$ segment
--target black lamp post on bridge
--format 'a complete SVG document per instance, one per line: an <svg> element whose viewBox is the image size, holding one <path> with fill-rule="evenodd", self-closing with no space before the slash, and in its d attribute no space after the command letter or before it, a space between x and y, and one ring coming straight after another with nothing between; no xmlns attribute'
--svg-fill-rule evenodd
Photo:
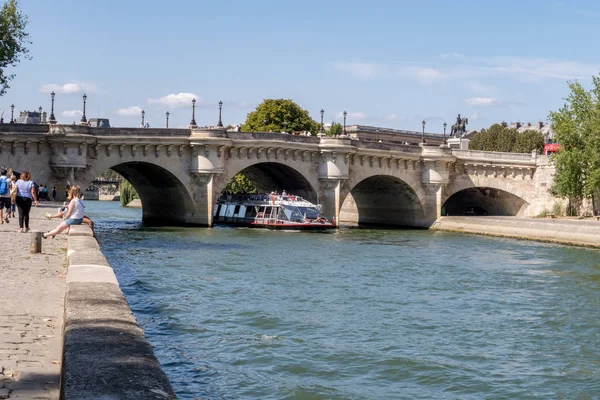
<svg viewBox="0 0 600 400"><path fill-rule="evenodd" d="M42 120L42 109L41 105L38 109L40 122L39 121L40 125L43 121Z"/></svg>
<svg viewBox="0 0 600 400"><path fill-rule="evenodd" d="M51 124L56 124L56 121L54 113L54 105L55 93L53 90L50 95L51 95L51 112L49 120L50 125Z"/></svg>
<svg viewBox="0 0 600 400"><path fill-rule="evenodd" d="M14 108L15 108L14 104L11 104L11 118L10 122L11 124L14 123Z"/></svg>
<svg viewBox="0 0 600 400"><path fill-rule="evenodd" d="M145 110L142 110L141 113L141 127L144 128L145 126Z"/></svg>
<svg viewBox="0 0 600 400"><path fill-rule="evenodd" d="M168 110L166 113L166 128L169 128L169 118L170 114Z"/></svg>
<svg viewBox="0 0 600 400"><path fill-rule="evenodd" d="M320 125L319 134L323 134L324 132L324 109L321 109L320 112L321 121Z"/></svg>
<svg viewBox="0 0 600 400"><path fill-rule="evenodd" d="M422 122L422 143L425 144L426 142L424 136L424 134L426 122L424 119Z"/></svg>
<svg viewBox="0 0 600 400"><path fill-rule="evenodd" d="M194 97L192 100L192 118L190 122L190 127L194 128L198 127L197 126L195 119L195 110L196 100Z"/></svg>
<svg viewBox="0 0 600 400"><path fill-rule="evenodd" d="M346 136L346 121L347 113L345 110L343 113L343 129L342 136Z"/></svg>
<svg viewBox="0 0 600 400"><path fill-rule="evenodd" d="M87 95L85 94L83 94L83 113L80 122L81 125L87 125L86 111L86 107Z"/></svg>
<svg viewBox="0 0 600 400"><path fill-rule="evenodd" d="M218 122L217 127L223 127L222 119L221 118L222 114L222 110L223 102L221 101L220 100L218 104L219 106L219 118Z"/></svg>

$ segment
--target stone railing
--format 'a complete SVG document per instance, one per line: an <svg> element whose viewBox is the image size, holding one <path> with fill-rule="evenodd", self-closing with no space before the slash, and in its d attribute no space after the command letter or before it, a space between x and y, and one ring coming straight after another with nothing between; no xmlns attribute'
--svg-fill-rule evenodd
<svg viewBox="0 0 600 400"><path fill-rule="evenodd" d="M47 133L49 130L49 125L45 124L15 124L5 123L0 125L0 133Z"/></svg>
<svg viewBox="0 0 600 400"><path fill-rule="evenodd" d="M408 145L396 143L384 142L365 141L359 140L352 140L351 144L358 149L365 149L382 150L395 151L407 153L414 153L418 154L421 153L421 147L414 145Z"/></svg>
<svg viewBox="0 0 600 400"><path fill-rule="evenodd" d="M294 143L304 143L319 144L321 138L314 136L305 136L297 135L285 134L274 132L227 132L227 138L235 140L270 140L287 142Z"/></svg>
<svg viewBox="0 0 600 400"><path fill-rule="evenodd" d="M452 149L452 155L460 159L476 159L484 161L508 161L531 162L535 163L536 159L540 155L536 155L532 153L516 153L494 152L483 151L467 150L460 150Z"/></svg>
<svg viewBox="0 0 600 400"><path fill-rule="evenodd" d="M190 137L191 129L151 128L124 128L120 127L114 128L103 128L73 125L53 125L50 129L50 134L81 134L101 137L110 136L137 137L137 136L146 137Z"/></svg>

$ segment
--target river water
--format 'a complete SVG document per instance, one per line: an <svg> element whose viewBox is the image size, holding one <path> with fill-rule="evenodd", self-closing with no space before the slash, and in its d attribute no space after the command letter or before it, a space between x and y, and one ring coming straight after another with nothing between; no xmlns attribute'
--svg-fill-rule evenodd
<svg viewBox="0 0 600 400"><path fill-rule="evenodd" d="M414 230L387 230L347 229L326 233L279 232L234 228L143 228L140 209L122 209L117 202L87 202L86 213L95 219L102 250L114 268L122 288L180 399L469 399L598 398L600 389L600 252L596 250L517 240Z"/></svg>

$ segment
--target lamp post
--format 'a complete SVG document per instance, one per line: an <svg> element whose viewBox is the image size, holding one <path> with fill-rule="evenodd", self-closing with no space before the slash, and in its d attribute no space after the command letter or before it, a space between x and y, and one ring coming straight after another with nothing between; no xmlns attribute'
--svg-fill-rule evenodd
<svg viewBox="0 0 600 400"><path fill-rule="evenodd" d="M51 112L49 122L51 124L55 124L56 122L56 120L54 114L54 105L55 93L53 90L51 93Z"/></svg>
<svg viewBox="0 0 600 400"><path fill-rule="evenodd" d="M266 132L266 124L267 120L265 116L263 119L263 131Z"/></svg>
<svg viewBox="0 0 600 400"><path fill-rule="evenodd" d="M42 109L41 105L38 109L39 112L40 124L42 123Z"/></svg>
<svg viewBox="0 0 600 400"><path fill-rule="evenodd" d="M80 122L81 125L85 125L87 124L86 111L86 105L87 95L85 94L83 94L83 113Z"/></svg>
<svg viewBox="0 0 600 400"><path fill-rule="evenodd" d="M221 101L220 100L218 104L219 106L219 118L217 126L219 127L223 127L222 119L221 118L222 112L222 108L223 102Z"/></svg>
<svg viewBox="0 0 600 400"><path fill-rule="evenodd" d="M343 129L342 136L346 136L346 121L347 113L345 110L343 113Z"/></svg>
<svg viewBox="0 0 600 400"><path fill-rule="evenodd" d="M445 121L443 124L443 145L446 145L446 132L447 124Z"/></svg>
<svg viewBox="0 0 600 400"><path fill-rule="evenodd" d="M426 122L424 119L422 122L422 143L426 143L424 136L424 133Z"/></svg>
<svg viewBox="0 0 600 400"><path fill-rule="evenodd" d="M196 100L194 97L192 100L192 118L190 122L190 127L194 128L197 127L195 119L195 108Z"/></svg>
<svg viewBox="0 0 600 400"><path fill-rule="evenodd" d="M320 111L321 121L319 133L323 133L324 131L324 120L323 122L324 116L324 109L321 109Z"/></svg>
<svg viewBox="0 0 600 400"><path fill-rule="evenodd" d="M141 112L141 126L142 128L146 125L144 125L145 117L145 112L143 109Z"/></svg>
<svg viewBox="0 0 600 400"><path fill-rule="evenodd" d="M11 104L11 118L10 123L14 123L14 106L15 108L14 104Z"/></svg>
<svg viewBox="0 0 600 400"><path fill-rule="evenodd" d="M170 114L168 110L166 113L166 128L169 128L169 118Z"/></svg>

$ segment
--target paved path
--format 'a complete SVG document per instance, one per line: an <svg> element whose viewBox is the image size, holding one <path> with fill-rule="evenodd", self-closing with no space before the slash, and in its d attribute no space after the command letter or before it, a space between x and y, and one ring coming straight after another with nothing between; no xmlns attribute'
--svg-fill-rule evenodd
<svg viewBox="0 0 600 400"><path fill-rule="evenodd" d="M42 254L29 254L30 233L18 233L18 215L8 223L0 224L0 320L0 399L58 399L62 351L62 336L66 266L66 235L60 235L55 239L42 240ZM55 213L59 204L47 203L32 208L30 224L31 230L48 231L61 221L57 219L50 221L43 217L45 212Z"/></svg>

